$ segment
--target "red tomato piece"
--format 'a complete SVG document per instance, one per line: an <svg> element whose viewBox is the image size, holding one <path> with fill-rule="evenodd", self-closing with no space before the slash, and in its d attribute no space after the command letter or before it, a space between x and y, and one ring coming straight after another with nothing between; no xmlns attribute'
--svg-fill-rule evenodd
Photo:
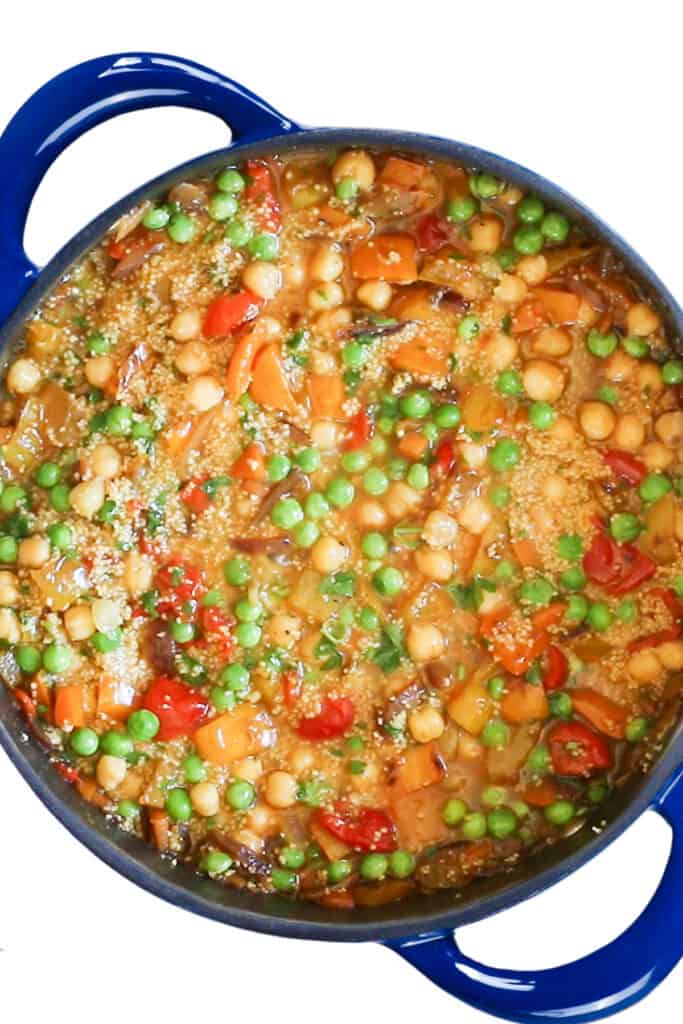
<svg viewBox="0 0 683 1024"><path fill-rule="evenodd" d="M186 602L199 600L205 590L200 570L185 559L178 557L174 557L164 566L158 570L155 579L156 588L162 593L157 606L160 614L178 613Z"/></svg>
<svg viewBox="0 0 683 1024"><path fill-rule="evenodd" d="M64 762L57 761L53 764L57 771L68 783L73 784L80 781L80 774L78 770Z"/></svg>
<svg viewBox="0 0 683 1024"><path fill-rule="evenodd" d="M245 170L249 180L244 192L244 199L259 204L261 209L258 221L261 230L267 232L275 232L279 230L281 222L280 209L280 204L277 198L272 171L266 164L253 160L248 160L245 165Z"/></svg>
<svg viewBox="0 0 683 1024"><path fill-rule="evenodd" d="M674 591L663 587L650 589L649 594L660 598L670 612L674 623L668 628L637 639L631 642L627 648L630 653L645 649L658 646L663 643L678 640L681 635L681 621L683 617L683 607Z"/></svg>
<svg viewBox="0 0 683 1024"><path fill-rule="evenodd" d="M301 719L296 729L300 737L311 740L327 740L344 734L353 723L355 712L353 703L349 698L343 697L338 698L330 697L323 697L321 711L313 717Z"/></svg>
<svg viewBox="0 0 683 1024"><path fill-rule="evenodd" d="M319 810L314 813L313 818L319 825L352 848L359 851L390 852L396 849L398 844L396 826L387 813L380 809L364 808L357 812L353 812L342 804L338 803L333 811Z"/></svg>
<svg viewBox="0 0 683 1024"><path fill-rule="evenodd" d="M621 596L635 589L655 575L657 567L655 562L641 552L638 548L631 544L621 544L623 561L621 576L606 588L608 593L613 596Z"/></svg>
<svg viewBox="0 0 683 1024"><path fill-rule="evenodd" d="M202 487L202 485L208 477L204 476L199 478L195 478L188 481L179 492L181 500L187 505L190 510L196 514L200 514L206 510L211 504L210 497Z"/></svg>
<svg viewBox="0 0 683 1024"><path fill-rule="evenodd" d="M591 546L583 557L583 568L590 580L603 586L608 593L614 596L620 596L627 593L652 577L656 571L656 564L634 545L629 543L619 544L608 534L601 522L599 532L594 536Z"/></svg>
<svg viewBox="0 0 683 1024"><path fill-rule="evenodd" d="M423 217L416 225L415 234L418 248L424 252L433 253L445 245L449 241L450 233L447 223L436 213L431 213Z"/></svg>
<svg viewBox="0 0 683 1024"><path fill-rule="evenodd" d="M201 608L201 626L207 640L212 644L217 645L222 656L228 660L234 657L236 650L236 643L232 631L232 621L224 610L215 606Z"/></svg>
<svg viewBox="0 0 683 1024"><path fill-rule="evenodd" d="M569 665L567 657L561 649L554 645L549 645L545 653L546 665L542 680L545 690L548 691L559 689L563 686L567 679L569 674Z"/></svg>
<svg viewBox="0 0 683 1024"><path fill-rule="evenodd" d="M448 477L453 470L456 464L456 452L453 444L449 439L445 438L440 441L435 452L435 460L431 467L431 476Z"/></svg>
<svg viewBox="0 0 683 1024"><path fill-rule="evenodd" d="M603 459L615 475L622 480L632 485L636 485L642 482L647 473L646 466L632 455L630 453L617 450L610 450L603 452Z"/></svg>
<svg viewBox="0 0 683 1024"><path fill-rule="evenodd" d="M343 446L343 451L351 451L361 448L371 439L374 429L374 423L365 410L361 409L358 413L354 414L349 421L348 428L349 432Z"/></svg>
<svg viewBox="0 0 683 1024"><path fill-rule="evenodd" d="M251 291L245 289L239 292L220 296L211 303L206 312L202 328L204 336L210 338L227 336L249 321L257 316L263 300Z"/></svg>
<svg viewBox="0 0 683 1024"><path fill-rule="evenodd" d="M143 698L142 707L156 714L160 722L160 728L155 739L163 742L194 733L203 722L209 711L209 703L201 694L175 679L168 677L158 677L150 686Z"/></svg>
<svg viewBox="0 0 683 1024"><path fill-rule="evenodd" d="M587 726L579 722L565 722L554 726L549 733L548 742L554 770L558 775L575 777L588 776L595 772L609 770L613 764L612 752L606 740Z"/></svg>

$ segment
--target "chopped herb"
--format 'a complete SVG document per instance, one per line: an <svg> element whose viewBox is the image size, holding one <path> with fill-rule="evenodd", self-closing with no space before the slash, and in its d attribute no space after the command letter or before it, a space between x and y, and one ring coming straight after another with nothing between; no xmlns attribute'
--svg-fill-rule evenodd
<svg viewBox="0 0 683 1024"><path fill-rule="evenodd" d="M406 652L403 643L403 632L400 626L393 624L386 624L382 630L379 645L373 649L370 655L372 661L376 664L385 672L391 672L397 669L406 656Z"/></svg>
<svg viewBox="0 0 683 1024"><path fill-rule="evenodd" d="M355 574L351 572L338 572L324 577L319 584L319 593L326 596L343 597L350 597L354 595L355 589Z"/></svg>
<svg viewBox="0 0 683 1024"><path fill-rule="evenodd" d="M330 785L326 780L320 777L314 777L299 784L297 791L297 799L302 803L310 807L320 807L324 802L326 797L330 790Z"/></svg>
<svg viewBox="0 0 683 1024"><path fill-rule="evenodd" d="M460 608L467 611L478 611L483 601L485 592L495 592L496 588L495 582L476 575L469 584L449 584L446 588Z"/></svg>
<svg viewBox="0 0 683 1024"><path fill-rule="evenodd" d="M341 653L332 641L328 637L323 637L318 643L314 649L314 655L320 662L321 669L325 671L331 671L340 667L344 661Z"/></svg>

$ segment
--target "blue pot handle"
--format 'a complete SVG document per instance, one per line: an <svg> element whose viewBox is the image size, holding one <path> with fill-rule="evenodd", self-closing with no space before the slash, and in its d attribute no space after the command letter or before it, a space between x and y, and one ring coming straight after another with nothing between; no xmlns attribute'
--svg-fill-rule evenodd
<svg viewBox="0 0 683 1024"><path fill-rule="evenodd" d="M0 325L13 310L38 272L24 252L23 239L28 211L37 187L50 165L65 148L91 128L119 114L145 108L172 105L193 108L219 116L231 128L233 141L250 141L298 130L298 126L278 113L274 108L232 80L191 61L163 54L129 53L110 55L89 60L56 76L31 96L10 121L0 140Z"/></svg>
<svg viewBox="0 0 683 1024"><path fill-rule="evenodd" d="M564 1024L582 1024L609 1016L640 1000L668 975L683 953L683 775L681 770L659 795L654 805L673 828L673 844L669 860L658 890L638 919L616 940L592 954L562 967L534 972L501 970L485 966L465 956L458 947L451 931L429 933L387 943L410 963L447 992L483 1011L506 1020L531 1024L560 1021Z"/></svg>

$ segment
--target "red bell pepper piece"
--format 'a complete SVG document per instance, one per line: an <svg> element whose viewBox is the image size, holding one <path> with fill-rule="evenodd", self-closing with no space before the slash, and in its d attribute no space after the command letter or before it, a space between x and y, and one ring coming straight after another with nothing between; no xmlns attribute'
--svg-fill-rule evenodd
<svg viewBox="0 0 683 1024"><path fill-rule="evenodd" d="M647 468L642 462L629 453L617 450L608 450L603 453L604 461L618 478L632 485L640 484L647 474Z"/></svg>
<svg viewBox="0 0 683 1024"><path fill-rule="evenodd" d="M313 813L313 821L347 845L358 851L390 852L396 849L398 844L396 826L387 813L379 809L364 808L357 812L353 812L342 804L337 803L334 811L320 810Z"/></svg>
<svg viewBox="0 0 683 1024"><path fill-rule="evenodd" d="M236 643L232 631L232 621L226 613L221 608L214 606L202 607L200 619L203 632L206 640L217 646L222 657L229 661L234 657L236 650Z"/></svg>
<svg viewBox="0 0 683 1024"><path fill-rule="evenodd" d="M635 589L641 584L651 578L656 572L656 564L631 543L618 544L606 531L601 522L599 532L594 536L591 546L583 557L583 568L590 580L601 585L611 596L621 596Z"/></svg>
<svg viewBox="0 0 683 1024"><path fill-rule="evenodd" d="M174 557L164 566L158 570L155 579L155 584L161 595L157 608L161 614L177 614L185 603L189 601L198 601L203 594L205 589L200 570L185 559L178 557Z"/></svg>
<svg viewBox="0 0 683 1024"><path fill-rule="evenodd" d="M374 430L374 423L367 413L366 409L362 409L351 417L348 426L348 433L342 447L344 451L352 451L363 447L372 437Z"/></svg>
<svg viewBox="0 0 683 1024"><path fill-rule="evenodd" d="M143 698L142 707L156 714L160 722L160 728L155 739L163 742L193 734L203 722L209 711L209 702L197 691L175 679L167 677L158 677L150 686Z"/></svg>
<svg viewBox="0 0 683 1024"><path fill-rule="evenodd" d="M612 752L606 740L581 722L566 722L554 726L549 733L548 742L554 770L558 775L577 777L588 776L595 772L609 770L614 762Z"/></svg>
<svg viewBox="0 0 683 1024"><path fill-rule="evenodd" d="M457 460L454 446L451 440L444 438L439 443L436 449L434 461L431 467L431 473L432 477L448 477L454 468Z"/></svg>
<svg viewBox="0 0 683 1024"><path fill-rule="evenodd" d="M272 171L266 164L254 160L250 160L245 163L245 170L249 180L243 195L244 199L258 204L261 208L258 217L258 225L263 232L277 232L281 225L280 204L277 198Z"/></svg>
<svg viewBox="0 0 683 1024"><path fill-rule="evenodd" d="M448 224L436 213L431 213L423 217L417 224L415 230L415 235L418 248L423 252L432 253L443 247L448 242L450 235Z"/></svg>
<svg viewBox="0 0 683 1024"><path fill-rule="evenodd" d="M61 776L66 781L71 784L74 784L80 781L80 774L77 769L65 762L57 761L54 765L55 769Z"/></svg>
<svg viewBox="0 0 683 1024"><path fill-rule="evenodd" d="M228 336L240 327L257 316L263 299L247 289L236 293L219 296L209 306L206 312L202 329L205 337L211 338Z"/></svg>
<svg viewBox="0 0 683 1024"><path fill-rule="evenodd" d="M551 691L559 689L566 683L569 673L569 663L567 658L563 651L558 647L554 645L549 645L545 653L546 665L542 680L545 691Z"/></svg>
<svg viewBox="0 0 683 1024"><path fill-rule="evenodd" d="M203 490L202 485L208 477L203 475L203 477L195 478L188 480L179 493L182 501L190 510L196 514L201 514L210 506L211 502L209 495Z"/></svg>
<svg viewBox="0 0 683 1024"><path fill-rule="evenodd" d="M325 696L322 700L321 711L315 716L301 719L296 729L297 734L303 738L311 740L328 740L344 734L353 724L355 712L353 703L349 698L343 697L334 698Z"/></svg>

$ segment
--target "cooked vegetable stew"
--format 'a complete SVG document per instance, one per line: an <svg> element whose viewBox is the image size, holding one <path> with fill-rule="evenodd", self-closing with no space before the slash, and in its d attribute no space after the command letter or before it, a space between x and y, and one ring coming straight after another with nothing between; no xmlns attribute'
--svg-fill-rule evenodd
<svg viewBox="0 0 683 1024"><path fill-rule="evenodd" d="M683 658L683 364L670 349L658 314L613 255L541 200L487 174L395 152L300 153L223 169L214 180L187 181L127 214L63 279L26 326L23 347L7 370L0 422L0 669L57 771L112 820L226 886L296 894L332 907L368 906L510 870L526 854L599 820L609 792L648 764L677 713Z"/></svg>

